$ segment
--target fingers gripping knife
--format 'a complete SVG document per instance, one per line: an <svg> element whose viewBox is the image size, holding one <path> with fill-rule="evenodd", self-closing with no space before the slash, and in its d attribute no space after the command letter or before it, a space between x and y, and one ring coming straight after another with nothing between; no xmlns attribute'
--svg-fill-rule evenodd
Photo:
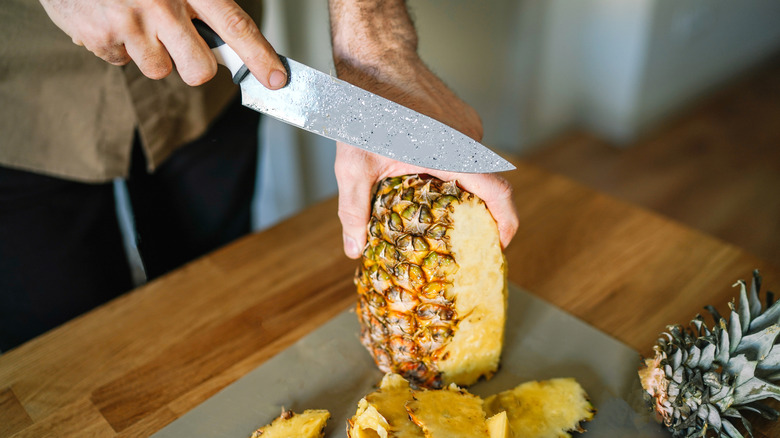
<svg viewBox="0 0 780 438"><path fill-rule="evenodd" d="M254 78L237 54L212 30L202 22L194 20L195 27L212 50L219 63L226 66L232 73L234 82L240 85L243 105L292 125L331 139L349 144L389 158L426 168L467 173L489 173L511 170L515 167L486 147L447 125L403 106L285 57L280 57L288 72L288 83L280 90L269 90Z"/></svg>

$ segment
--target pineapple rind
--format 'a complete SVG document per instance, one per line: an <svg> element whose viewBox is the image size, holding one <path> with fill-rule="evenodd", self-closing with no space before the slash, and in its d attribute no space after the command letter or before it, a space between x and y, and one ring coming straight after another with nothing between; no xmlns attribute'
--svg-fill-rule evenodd
<svg viewBox="0 0 780 438"><path fill-rule="evenodd" d="M322 438L327 421L330 417L329 411L325 410L306 410L302 413L296 414L290 411L283 412L281 416L273 420L271 424L262 427L256 430L251 436L251 438L287 438L293 436L303 438Z"/></svg>
<svg viewBox="0 0 780 438"><path fill-rule="evenodd" d="M485 398L484 409L488 416L495 415L503 411L507 412L510 428L515 437L534 438L553 438L570 437L569 431L582 431L580 422L592 420L595 411L584 390L574 378L561 378L542 381L532 381L521 384L512 389Z"/></svg>

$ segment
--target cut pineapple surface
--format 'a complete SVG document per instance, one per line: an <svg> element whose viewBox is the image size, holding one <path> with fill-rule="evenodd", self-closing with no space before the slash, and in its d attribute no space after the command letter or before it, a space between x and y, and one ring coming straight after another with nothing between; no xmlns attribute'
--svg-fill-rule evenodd
<svg viewBox="0 0 780 438"><path fill-rule="evenodd" d="M455 181L446 182L427 176L410 175L383 180L377 188L368 229L368 239L355 280L359 296L357 310L361 327L361 339L382 371L401 374L419 387L440 388L452 383L467 387L483 376L490 377L497 369L503 344L507 293L506 268L496 224L483 202L474 195L461 189Z"/></svg>
<svg viewBox="0 0 780 438"><path fill-rule="evenodd" d="M271 424L261 427L252 434L250 438L322 438L327 421L330 417L329 411L325 410L306 410L302 413L298 414L288 410L284 410L280 416L273 420Z"/></svg>
<svg viewBox="0 0 780 438"><path fill-rule="evenodd" d="M386 374L383 379L378 390L367 395L359 401L357 413L348 422L347 430L349 438L391 438L395 437L404 438L424 437L421 429L411 421L405 408L406 403L412 400L412 391L407 381L398 374Z"/></svg>
<svg viewBox="0 0 780 438"><path fill-rule="evenodd" d="M512 438L513 436L509 424L507 415L505 411L502 411L487 419L487 425L490 438Z"/></svg>
<svg viewBox="0 0 780 438"><path fill-rule="evenodd" d="M460 266L453 279L456 296L454 303L456 314L462 317L450 343L443 347L440 360L437 365L443 376L443 382L467 386L475 383L481 376L490 377L497 370L503 345L507 298L506 264L502 251L496 226L482 201L473 197L462 203L452 214L454 226L448 233L454 257Z"/></svg>
<svg viewBox="0 0 780 438"><path fill-rule="evenodd" d="M348 421L347 430L349 438L458 438L462 437L515 438L549 438L570 437L569 431L584 431L579 423L593 419L595 411L582 387L572 378L565 378L528 382L506 391L491 396L484 400L453 384L443 389L413 389L401 375L389 373L385 375L378 389L360 400L356 414Z"/></svg>
<svg viewBox="0 0 780 438"><path fill-rule="evenodd" d="M483 408L483 400L452 384L446 389L413 391L413 400L406 403L406 409L412 421L422 429L426 438L490 438Z"/></svg>
<svg viewBox="0 0 780 438"><path fill-rule="evenodd" d="M571 437L570 432L574 431L583 432L580 422L592 420L595 411L584 390L574 378L563 378L544 381L533 381L524 383L514 388L486 398L484 406L487 415L493 415L506 411L510 429L515 437L534 438L552 438Z"/></svg>

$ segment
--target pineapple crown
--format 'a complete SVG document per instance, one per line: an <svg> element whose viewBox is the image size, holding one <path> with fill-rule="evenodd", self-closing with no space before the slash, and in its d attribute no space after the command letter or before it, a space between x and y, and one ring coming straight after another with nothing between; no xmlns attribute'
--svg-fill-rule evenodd
<svg viewBox="0 0 780 438"><path fill-rule="evenodd" d="M729 302L730 316L726 321L713 306L705 306L716 322L710 330L700 314L693 319L688 327L677 325L668 326L654 348L656 354L655 358L646 360L646 369L640 371L643 386L655 408L675 437L703 437L710 436L735 438L743 436L734 424L735 419L740 421L749 435L753 437L751 424L742 414L747 411L754 412L775 421L780 413L760 402L768 398L780 399L780 387L774 383L780 381L780 344L776 344L780 330L780 302L773 302L773 294L768 291L765 312L758 297L762 279L756 269L750 289L742 279L733 286L740 286L739 303Z"/></svg>

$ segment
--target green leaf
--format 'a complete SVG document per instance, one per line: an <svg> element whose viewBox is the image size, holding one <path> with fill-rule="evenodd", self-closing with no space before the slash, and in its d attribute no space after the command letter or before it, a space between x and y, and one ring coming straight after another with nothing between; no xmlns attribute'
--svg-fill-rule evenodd
<svg viewBox="0 0 780 438"><path fill-rule="evenodd" d="M747 333L749 328L751 319L750 306L748 300L745 282L740 280L737 284L741 285L740 286L740 291L739 306L738 310L740 323L742 330L743 335Z"/></svg>
<svg viewBox="0 0 780 438"><path fill-rule="evenodd" d="M765 312L756 318L751 322L750 329L751 332L759 331L773 324L780 324L780 301L776 301L772 306L768 308Z"/></svg>
<svg viewBox="0 0 780 438"><path fill-rule="evenodd" d="M720 341L719 350L716 356L718 364L724 365L728 363L729 357L729 338L726 325L725 320L721 319L720 324L721 331L720 332Z"/></svg>
<svg viewBox="0 0 780 438"><path fill-rule="evenodd" d="M693 346L688 349L688 356L685 362L689 368L697 368L699 364L701 356L701 350L697 346Z"/></svg>
<svg viewBox="0 0 780 438"><path fill-rule="evenodd" d="M697 315L691 322L691 324L695 327L697 335L700 337L706 335L705 331L707 330L705 325L702 319L701 315Z"/></svg>
<svg viewBox="0 0 780 438"><path fill-rule="evenodd" d="M732 357L728 362L725 368L726 372L735 377L735 386L745 381L754 376L757 363L748 359L743 353Z"/></svg>
<svg viewBox="0 0 780 438"><path fill-rule="evenodd" d="M717 349L715 345L709 342L702 351L701 357L699 359L699 368L706 371L712 368L713 360L714 362L715 354Z"/></svg>
<svg viewBox="0 0 780 438"><path fill-rule="evenodd" d="M723 419L722 422L722 430L726 432L727 436L731 438L745 438L734 425L733 426L729 420Z"/></svg>
<svg viewBox="0 0 780 438"><path fill-rule="evenodd" d="M677 384L681 384L683 383L684 375L684 368L680 367L674 370L671 380L677 383Z"/></svg>
<svg viewBox="0 0 780 438"><path fill-rule="evenodd" d="M734 404L733 387L729 387L724 385L716 392L710 396L710 403L715 404L722 411L724 411Z"/></svg>
<svg viewBox="0 0 780 438"><path fill-rule="evenodd" d="M758 364L757 369L765 373L772 373L780 371L780 345L774 345L766 356L763 360L759 360Z"/></svg>
<svg viewBox="0 0 780 438"><path fill-rule="evenodd" d="M672 355L670 359L671 359L671 365L674 370L680 369L679 368L683 360L682 356L683 354L681 348L677 348Z"/></svg>
<svg viewBox="0 0 780 438"><path fill-rule="evenodd" d="M722 424L721 417L719 413L718 409L707 404L703 404L702 406L707 406L707 411L706 422L711 425L717 430L719 430L722 428Z"/></svg>
<svg viewBox="0 0 780 438"><path fill-rule="evenodd" d="M761 314L761 304L758 295L760 288L761 282L761 278L758 270L753 270L753 278L750 289L749 293L750 309L751 317L755 318Z"/></svg>
<svg viewBox="0 0 780 438"><path fill-rule="evenodd" d="M737 385L735 389L735 403L742 405L759 401L769 398L780 400L780 386L775 385L764 381L756 377L753 377Z"/></svg>
<svg viewBox="0 0 780 438"><path fill-rule="evenodd" d="M740 317L736 311L732 302L728 305L731 309L731 313L728 326L728 331L730 344L729 351L732 354L734 354L740 342L742 337L743 331L741 327L741 322Z"/></svg>
<svg viewBox="0 0 780 438"><path fill-rule="evenodd" d="M780 326L773 324L762 330L743 337L741 342L735 350L735 353L751 353L751 359L762 361L770 352L775 342L780 334Z"/></svg>

